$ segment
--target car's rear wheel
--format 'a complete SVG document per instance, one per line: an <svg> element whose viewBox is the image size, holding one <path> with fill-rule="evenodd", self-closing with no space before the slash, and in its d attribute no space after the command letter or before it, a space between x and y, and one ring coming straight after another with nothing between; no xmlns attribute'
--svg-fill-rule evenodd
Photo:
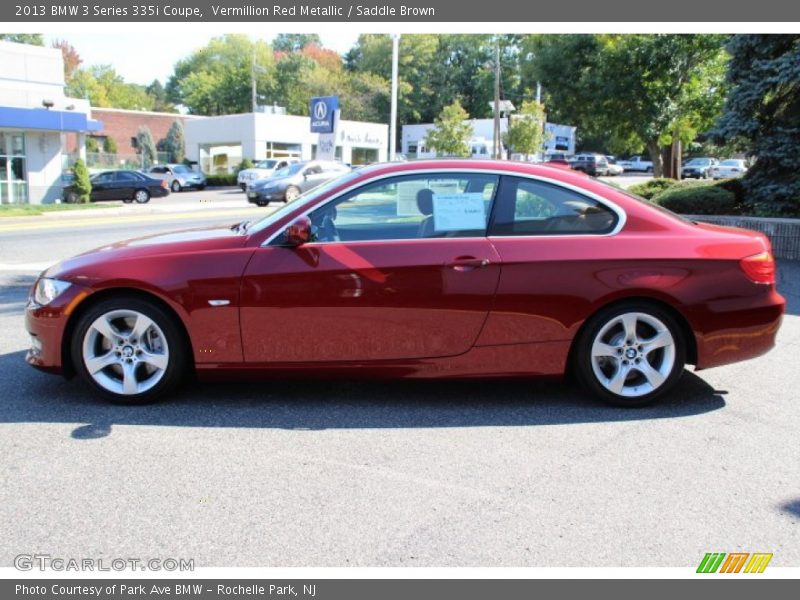
<svg viewBox="0 0 800 600"><path fill-rule="evenodd" d="M137 203L142 204L149 202L150 198L150 194L147 190L143 189L138 189L134 194L134 199Z"/></svg>
<svg viewBox="0 0 800 600"><path fill-rule="evenodd" d="M671 389L681 376L685 362L685 341L681 329L668 312L654 305L629 302L601 311L590 320L576 341L575 364L578 377L589 391L616 406L631 407L647 405Z"/></svg>
<svg viewBox="0 0 800 600"><path fill-rule="evenodd" d="M300 191L297 187L293 186L289 186L285 191L284 200L286 202L292 202L300 196Z"/></svg>
<svg viewBox="0 0 800 600"><path fill-rule="evenodd" d="M79 202L80 198L77 192L71 191L66 194L66 195L65 199L67 203L73 204Z"/></svg>
<svg viewBox="0 0 800 600"><path fill-rule="evenodd" d="M101 301L82 316L75 329L75 334L70 344L73 363L83 378L97 390L112 401L123 404L141 404L153 401L176 386L186 370L188 349L177 325L165 311L153 303L139 298L122 296Z"/></svg>
<svg viewBox="0 0 800 600"><path fill-rule="evenodd" d="M179 181L175 180L174 180L171 185L171 191L175 193L177 193L181 191L181 185Z"/></svg>
<svg viewBox="0 0 800 600"><path fill-rule="evenodd" d="M259 200L255 203L260 207L264 207L268 206L269 202L268 200Z"/></svg>

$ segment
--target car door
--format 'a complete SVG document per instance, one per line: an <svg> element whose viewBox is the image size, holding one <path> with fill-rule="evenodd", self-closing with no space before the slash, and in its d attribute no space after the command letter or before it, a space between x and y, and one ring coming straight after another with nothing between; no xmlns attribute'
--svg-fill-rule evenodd
<svg viewBox="0 0 800 600"><path fill-rule="evenodd" d="M91 201L98 201L113 199L114 189L113 183L114 181L114 172L105 172L97 175L91 179L92 184Z"/></svg>
<svg viewBox="0 0 800 600"><path fill-rule="evenodd" d="M301 173L303 177L299 183L300 190L304 193L314 188L323 183L323 169L321 165L317 164L313 164L304 168Z"/></svg>
<svg viewBox="0 0 800 600"><path fill-rule="evenodd" d="M142 185L142 181L134 172L121 171L117 171L115 175L113 195L113 199L128 199L133 198L134 192L138 187L147 187Z"/></svg>
<svg viewBox="0 0 800 600"><path fill-rule="evenodd" d="M402 360L459 355L471 349L488 315L500 274L499 256L484 234L498 177L490 174L449 173L397 177L371 183L330 200L309 214L313 225L313 241L297 248L281 247L281 235L255 252L242 279L240 313L245 360L249 363Z"/></svg>

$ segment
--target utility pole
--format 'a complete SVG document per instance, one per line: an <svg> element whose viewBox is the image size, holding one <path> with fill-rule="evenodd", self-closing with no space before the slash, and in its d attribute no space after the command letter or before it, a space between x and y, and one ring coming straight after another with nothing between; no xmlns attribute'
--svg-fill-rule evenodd
<svg viewBox="0 0 800 600"><path fill-rule="evenodd" d="M391 110L389 140L389 161L394 161L396 157L396 141L398 89L398 71L399 49L399 42L400 34L392 34L392 69L391 92Z"/></svg>
<svg viewBox="0 0 800 600"><path fill-rule="evenodd" d="M252 110L253 114L257 112L257 91L256 68L256 43L253 44L253 49L251 67L251 90Z"/></svg>
<svg viewBox="0 0 800 600"><path fill-rule="evenodd" d="M500 59L499 40L496 45L495 62L494 102L494 125L493 158L497 159L501 159L500 121L500 110L499 106L500 100Z"/></svg>

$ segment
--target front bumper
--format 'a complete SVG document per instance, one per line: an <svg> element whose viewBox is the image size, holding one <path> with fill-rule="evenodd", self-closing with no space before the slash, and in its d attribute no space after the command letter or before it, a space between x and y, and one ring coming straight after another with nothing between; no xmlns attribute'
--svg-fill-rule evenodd
<svg viewBox="0 0 800 600"><path fill-rule="evenodd" d="M283 200L284 196L284 190L269 190L265 192L253 190L247 190L247 198L250 203L266 202Z"/></svg>
<svg viewBox="0 0 800 600"><path fill-rule="evenodd" d="M25 357L26 362L32 366L51 373L70 375L71 369L65 369L64 358L64 336L69 318L76 308L90 293L87 288L74 284L51 303L45 306L41 306L29 300L25 310L25 328L31 338L31 346Z"/></svg>

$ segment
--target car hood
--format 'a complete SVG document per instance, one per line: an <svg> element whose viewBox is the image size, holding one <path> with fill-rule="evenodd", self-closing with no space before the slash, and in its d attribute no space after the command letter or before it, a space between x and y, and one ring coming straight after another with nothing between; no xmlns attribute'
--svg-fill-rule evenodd
<svg viewBox="0 0 800 600"><path fill-rule="evenodd" d="M239 172L240 175L251 176L251 175L265 177L274 172L274 169L258 168L251 168L245 169Z"/></svg>
<svg viewBox="0 0 800 600"><path fill-rule="evenodd" d="M236 232L232 224L175 231L131 239L104 246L64 260L44 271L43 276L58 278L89 286L100 277L105 278L112 276L124 277L129 265L150 259L157 263L161 258L184 254L201 255L206 252L241 248L246 244L247 236Z"/></svg>

